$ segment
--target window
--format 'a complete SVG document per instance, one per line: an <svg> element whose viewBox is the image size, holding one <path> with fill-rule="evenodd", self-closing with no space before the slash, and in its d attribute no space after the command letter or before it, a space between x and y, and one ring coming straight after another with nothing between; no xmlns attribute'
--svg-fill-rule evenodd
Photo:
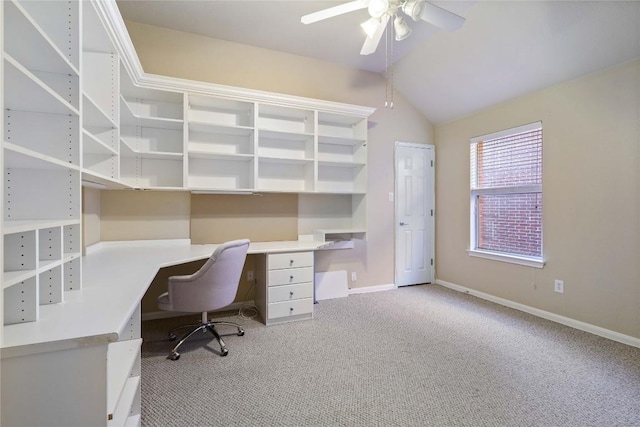
<svg viewBox="0 0 640 427"><path fill-rule="evenodd" d="M470 148L471 196L471 234L470 255L511 262L537 267L543 267L542 245L542 123L539 122L478 137L472 139Z"/></svg>

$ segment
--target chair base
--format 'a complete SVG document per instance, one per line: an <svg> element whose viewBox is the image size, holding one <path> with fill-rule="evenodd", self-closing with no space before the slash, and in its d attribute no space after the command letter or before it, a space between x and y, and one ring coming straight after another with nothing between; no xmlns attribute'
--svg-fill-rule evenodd
<svg viewBox="0 0 640 427"><path fill-rule="evenodd" d="M222 336L234 335L243 336L244 332L243 328L237 323L222 321L208 321L208 320L198 324L184 325L174 329L169 332L169 339L172 341L178 337L175 332L181 329L192 327L193 329L184 336L171 351L167 357L169 360L177 360L181 357L178 349L186 340L199 331L205 332L207 330L213 334L219 344L221 349L220 356L226 356L228 353L228 349L222 338ZM231 326L237 328L237 333L220 335L216 329L216 325L222 325Z"/></svg>

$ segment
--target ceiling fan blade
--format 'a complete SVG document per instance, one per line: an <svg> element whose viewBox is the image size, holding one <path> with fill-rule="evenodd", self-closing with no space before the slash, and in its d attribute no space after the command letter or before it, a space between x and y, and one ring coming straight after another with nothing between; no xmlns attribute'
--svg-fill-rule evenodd
<svg viewBox="0 0 640 427"><path fill-rule="evenodd" d="M346 3L345 3L332 7L316 12L302 16L301 22L305 24L309 24L313 23L347 13L358 10L363 9L367 7L367 0L356 0Z"/></svg>
<svg viewBox="0 0 640 427"><path fill-rule="evenodd" d="M459 16L447 10L428 2L425 2L423 11L419 18L441 29L450 31L454 31L462 27L465 21L465 18Z"/></svg>
<svg viewBox="0 0 640 427"><path fill-rule="evenodd" d="M389 19L389 15L385 13L381 18L380 24L372 36L366 38L360 53L362 55L367 55L371 54L375 52L378 46L382 36L386 28Z"/></svg>

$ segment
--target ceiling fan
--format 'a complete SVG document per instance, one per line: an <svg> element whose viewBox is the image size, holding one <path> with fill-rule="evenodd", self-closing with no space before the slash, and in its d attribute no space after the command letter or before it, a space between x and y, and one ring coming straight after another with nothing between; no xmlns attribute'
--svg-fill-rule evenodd
<svg viewBox="0 0 640 427"><path fill-rule="evenodd" d="M358 10L367 8L370 18L361 25L367 36L360 53L362 55L368 55L375 52L389 21L393 17L393 27L396 40L400 41L408 37L412 31L405 21L400 11L405 15L410 17L415 21L423 20L441 29L452 31L459 29L464 23L465 19L449 11L424 0L355 0L303 16L300 21L305 24L309 24Z"/></svg>

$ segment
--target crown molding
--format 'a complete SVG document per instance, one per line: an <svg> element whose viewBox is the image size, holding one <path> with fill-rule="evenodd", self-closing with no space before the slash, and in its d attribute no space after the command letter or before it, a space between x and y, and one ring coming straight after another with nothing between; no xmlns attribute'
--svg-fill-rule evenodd
<svg viewBox="0 0 640 427"><path fill-rule="evenodd" d="M321 111L367 117L375 112L375 108L296 96L217 84L146 73L143 69L115 0L96 0L96 6L103 19L108 31L112 37L120 54L121 60L125 69L129 74L134 84L147 88L209 95L244 101L259 102L299 108L311 109Z"/></svg>

